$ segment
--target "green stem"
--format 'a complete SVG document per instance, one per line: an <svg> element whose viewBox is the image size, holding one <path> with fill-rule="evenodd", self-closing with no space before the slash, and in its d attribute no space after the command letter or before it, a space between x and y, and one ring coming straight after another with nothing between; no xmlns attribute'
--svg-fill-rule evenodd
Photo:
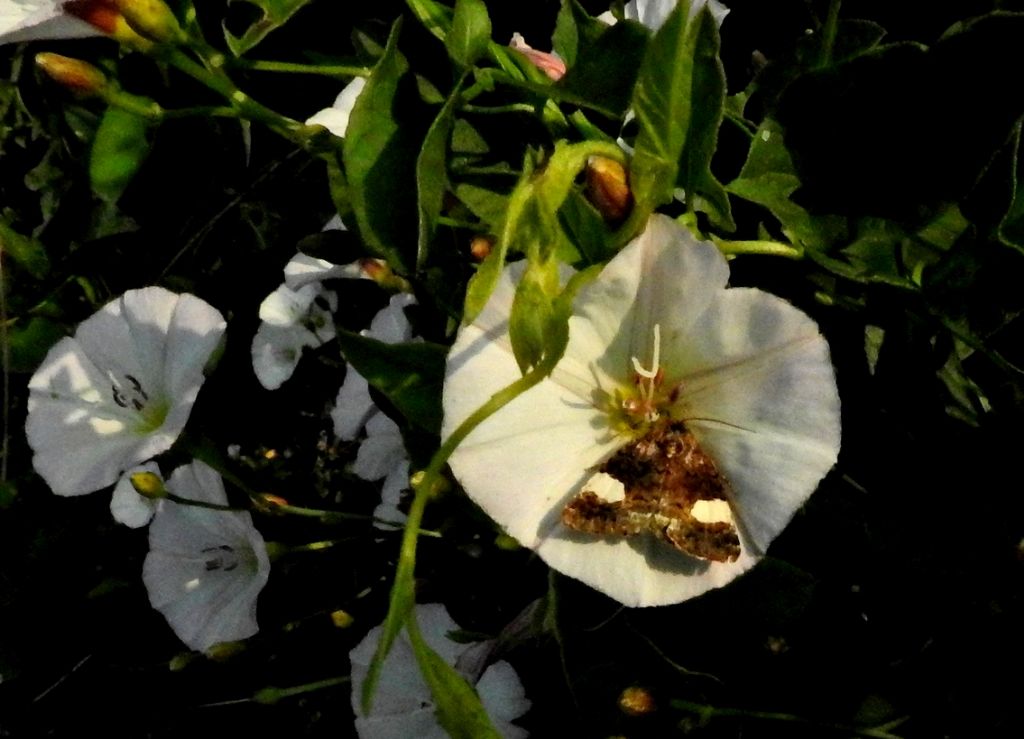
<svg viewBox="0 0 1024 739"><path fill-rule="evenodd" d="M825 22L822 31L822 43L818 66L823 67L828 66L831 62L834 45L837 33L838 19L841 4L841 0L831 0L829 6Z"/></svg>
<svg viewBox="0 0 1024 739"><path fill-rule="evenodd" d="M724 119L735 125L739 129L751 140L756 134L756 127L744 118L737 114L728 110L724 110Z"/></svg>
<svg viewBox="0 0 1024 739"><path fill-rule="evenodd" d="M899 724L903 720L888 723L880 727L871 727L865 728L817 721L796 715L776 712L767 712L733 708L724 708L677 699L670 702L674 708L694 713L700 718L701 723L705 723L714 718L750 718L765 721L773 721L794 723L826 730L874 739L902 739L897 735L890 733L887 729Z"/></svg>
<svg viewBox="0 0 1024 739"><path fill-rule="evenodd" d="M438 224L454 228L458 228L476 231L481 231L486 228L485 223L466 221L445 216L440 216L435 220Z"/></svg>
<svg viewBox="0 0 1024 739"><path fill-rule="evenodd" d="M769 240L755 240L743 241L723 240L712 237L712 240L722 253L726 255L758 255L779 256L797 260L803 258L805 252L801 248Z"/></svg>
<svg viewBox="0 0 1024 739"><path fill-rule="evenodd" d="M232 65L246 70L285 73L318 75L344 79L356 77L369 77L372 72L371 68L356 65L310 64L265 60L256 60L236 59L231 62Z"/></svg>
<svg viewBox="0 0 1024 739"><path fill-rule="evenodd" d="M312 682L287 688L282 688L270 686L257 691L250 700L261 704L272 705L284 699L349 683L351 679L349 676L341 676Z"/></svg>
<svg viewBox="0 0 1024 739"><path fill-rule="evenodd" d="M511 104L495 106L482 106L470 104L465 104L460 106L460 110L467 113L486 114L493 114L516 113L521 112L531 114L535 112L536 106L528 103L511 103Z"/></svg>
<svg viewBox="0 0 1024 739"><path fill-rule="evenodd" d="M213 510L233 512L240 512L248 509L240 508L235 506L218 504L182 497L170 492L165 492L165 498L178 504Z"/></svg>
<svg viewBox="0 0 1024 739"><path fill-rule="evenodd" d="M589 121L582 110L575 110L569 117L569 121L577 131L587 140L615 143L613 138Z"/></svg>

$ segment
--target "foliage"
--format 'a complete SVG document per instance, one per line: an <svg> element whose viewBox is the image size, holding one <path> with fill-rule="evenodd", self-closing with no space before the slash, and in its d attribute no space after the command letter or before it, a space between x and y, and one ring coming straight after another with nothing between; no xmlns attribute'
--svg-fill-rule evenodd
<svg viewBox="0 0 1024 739"><path fill-rule="evenodd" d="M201 3L171 2L188 40L133 50L109 38L44 40L6 46L0 65L0 328L5 396L0 491L0 736L180 736L191 730L353 736L346 655L371 627L385 621L382 652L393 642L417 602L442 602L486 647L486 660L509 659L534 706L519 723L537 736L1013 736L1022 729L1011 675L1024 656L1020 575L1024 509L1009 481L1024 415L1024 163L1020 144L1024 89L1015 83L1024 12L1020 2L985 0L943 9L902 4L735 0L723 25L680 7L660 29L598 19L607 2L389 1L367 5L310 0ZM729 586L675 606L631 610L548 569L473 506L444 465L458 438L440 439L445 354L460 324L480 314L508 262L526 259L509 324L521 378L489 411L550 374L565 348L574 291L634 237L655 210L679 220L730 256L733 285L768 289L812 315L829 341L843 407L843 445L838 464L755 569ZM125 290L154 284L201 297L228 317L227 342L200 395L182 440L159 461L166 471L197 457L223 471L231 504L252 509L256 526L279 553L260 601L260 633L237 648L188 654L149 604L141 577L146 537L114 524L102 495L57 499L35 473L24 429L29 379L52 345ZM359 279L325 277L338 296L337 338L305 353L293 378L272 393L255 381L250 350L261 304L297 250L339 266L382 258ZM406 526L373 525L381 486L351 471L363 443L337 440L329 417L345 371L365 376L374 402L397 426L415 474L402 499ZM484 737L486 720L464 664L453 670L417 637L409 631L446 729ZM633 198L630 216L606 219L587 191L585 168L593 155L625 164ZM54 50L99 67L113 83L92 97L72 94L34 69L33 56ZM416 294L407 314L418 340L389 344L359 334L398 289ZM343 138L304 123L356 75L368 78ZM560 55L569 70L556 82L505 44L514 31ZM622 706L623 690L640 687L654 700L651 711ZM348 230L320 232L339 213ZM372 702L373 669L361 700ZM566 285L566 264L582 276Z"/></svg>

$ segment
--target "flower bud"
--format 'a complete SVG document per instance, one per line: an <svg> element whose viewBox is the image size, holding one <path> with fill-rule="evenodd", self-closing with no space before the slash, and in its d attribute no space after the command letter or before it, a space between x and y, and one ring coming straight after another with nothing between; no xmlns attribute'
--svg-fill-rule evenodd
<svg viewBox="0 0 1024 739"><path fill-rule="evenodd" d="M113 0L115 5L124 17L131 28L143 37L159 43L180 43L186 40L186 36L173 12L162 0Z"/></svg>
<svg viewBox="0 0 1024 739"><path fill-rule="evenodd" d="M167 493L163 481L160 476L152 472L143 471L132 474L129 479L132 485L138 494L148 499L155 500L166 497Z"/></svg>
<svg viewBox="0 0 1024 739"><path fill-rule="evenodd" d="M651 693L645 688L637 686L631 686L622 691L619 697L618 704L620 709L628 715L637 717L646 715L656 710L656 703Z"/></svg>
<svg viewBox="0 0 1024 739"><path fill-rule="evenodd" d="M65 12L86 22L120 43L140 51L148 51L153 45L151 41L139 35L128 23L114 0L70 0L62 5Z"/></svg>
<svg viewBox="0 0 1024 739"><path fill-rule="evenodd" d="M37 54L35 58L36 65L52 79L77 94L85 96L99 94L107 85L107 80L104 74L96 67L84 61L53 53L46 52Z"/></svg>
<svg viewBox="0 0 1024 739"><path fill-rule="evenodd" d="M553 81L559 81L566 73L567 69L564 61L555 54L539 51L534 49L526 43L524 37L518 33L514 33L509 45L512 49L521 53L535 66L543 72Z"/></svg>
<svg viewBox="0 0 1024 739"><path fill-rule="evenodd" d="M621 222L628 214L633 204L632 194L629 188L628 175L624 167L615 160L599 156L592 156L588 160L585 172L586 182L586 196L608 222L613 223Z"/></svg>
<svg viewBox="0 0 1024 739"><path fill-rule="evenodd" d="M340 609L333 611L330 615L331 621L336 628L342 629L347 628L352 625L355 621L354 617L346 611Z"/></svg>
<svg viewBox="0 0 1024 739"><path fill-rule="evenodd" d="M494 239L488 236L478 235L472 239L470 246L470 253L474 260L478 261L482 261L492 252L494 245Z"/></svg>

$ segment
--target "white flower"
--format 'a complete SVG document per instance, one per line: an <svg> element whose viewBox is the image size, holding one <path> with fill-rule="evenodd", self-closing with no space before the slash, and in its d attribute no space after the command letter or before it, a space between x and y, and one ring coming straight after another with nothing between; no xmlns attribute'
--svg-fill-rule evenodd
<svg viewBox="0 0 1024 739"><path fill-rule="evenodd" d="M359 95L365 87L366 79L362 77L356 77L343 89L336 99L332 107L324 109L315 114L306 121L306 125L322 125L337 137L344 137L349 121L350 114Z"/></svg>
<svg viewBox="0 0 1024 739"><path fill-rule="evenodd" d="M379 519L399 523L405 520L405 515L398 510L401 492L409 486L409 462L398 426L375 406L370 396L368 382L350 365L331 414L336 435L342 440L353 441L364 428L367 436L360 446L351 471L362 479L370 481L384 479L381 503L373 514ZM362 331L362 335L390 344L412 341L412 327L405 315L404 308L416 303L412 294L400 293L391 297L388 306L378 312L372 320L369 329Z"/></svg>
<svg viewBox="0 0 1024 739"><path fill-rule="evenodd" d="M355 727L360 739L404 739L408 737L419 739L444 739L448 736L436 721L431 693L420 672L412 647L403 629L384 662L371 713L363 714L361 703L362 686L380 638L382 627L378 625L350 653L352 685L352 707L356 714ZM529 709L530 703L515 671L506 661L491 664L474 684L484 708L498 732L507 739L517 739L528 736L528 732L511 723ZM453 666L473 646L458 644L445 636L459 628L441 604L416 605L416 618L425 641L444 661Z"/></svg>
<svg viewBox="0 0 1024 739"><path fill-rule="evenodd" d="M337 297L334 292L326 290L316 281L308 280L295 290L284 283L267 297L260 306L259 313L262 322L253 340L252 353L254 371L261 384L269 390L276 389L293 374L304 348L318 346L333 339L336 334L332 313L337 307Z"/></svg>
<svg viewBox="0 0 1024 739"><path fill-rule="evenodd" d="M669 218L654 215L644 233L624 248L576 298L566 353L552 375L487 419L454 451L449 464L471 498L521 543L535 550L554 569L578 579L631 607L679 602L725 584L756 563L836 460L840 441L839 401L827 345L810 318L783 300L757 289L725 288L729 268L713 244L698 241ZM618 451L668 421L682 421L726 479L731 516L739 533L738 558L721 562L687 556L655 536L602 536L569 529L560 519L567 504L587 489L608 500L616 494L609 476L594 473ZM444 392L445 437L495 392L520 376L508 337L508 318L519 269L510 267L479 319L461 330L449 356ZM668 522L651 518L649 528Z"/></svg>
<svg viewBox="0 0 1024 739"><path fill-rule="evenodd" d="M0 0L0 43L7 43L49 39L74 38L102 35L100 31L79 18L65 13L63 0Z"/></svg>
<svg viewBox="0 0 1024 739"><path fill-rule="evenodd" d="M624 6L624 18L634 20L652 29L658 29L665 21L677 4L687 0L631 0ZM703 7L708 6L716 23L720 26L730 10L717 0L689 0L689 18L694 17Z"/></svg>
<svg viewBox="0 0 1024 739"><path fill-rule="evenodd" d="M269 576L270 565L264 541L247 512L225 511L175 503L162 499L149 529L150 550L144 562L143 577L151 604L164 615L176 635L191 649L204 651L218 643L243 639L257 633L256 601ZM168 489L179 497L226 506L227 500L221 477L200 461L174 470L167 485Z"/></svg>
<svg viewBox="0 0 1024 739"><path fill-rule="evenodd" d="M55 493L62 495L85 494L113 484L124 470L167 450L182 432L204 378L203 369L221 339L225 325L222 314L203 301L189 294L179 295L157 286L129 291L80 324L73 338L64 338L51 349L29 383L28 418L26 428L29 444L34 449L33 465Z"/></svg>
<svg viewBox="0 0 1024 739"><path fill-rule="evenodd" d="M131 528L140 528L150 522L156 510L158 501L140 495L132 483L131 476L137 473L147 472L160 476L160 471L158 465L152 462L131 468L124 473L114 487L110 507L114 519L120 523Z"/></svg>

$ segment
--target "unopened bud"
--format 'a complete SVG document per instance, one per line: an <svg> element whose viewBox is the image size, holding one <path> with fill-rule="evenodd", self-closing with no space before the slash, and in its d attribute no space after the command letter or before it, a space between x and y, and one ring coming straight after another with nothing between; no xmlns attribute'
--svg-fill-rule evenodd
<svg viewBox="0 0 1024 739"><path fill-rule="evenodd" d="M245 641L229 641L217 643L205 650L205 654L209 659L220 662L224 662L245 651L246 647Z"/></svg>
<svg viewBox="0 0 1024 739"><path fill-rule="evenodd" d="M350 627L355 621L354 617L346 611L340 609L333 611L330 615L331 621L336 628L342 629Z"/></svg>
<svg viewBox="0 0 1024 739"><path fill-rule="evenodd" d="M155 500L163 498L167 496L167 492L164 486L164 483L160 476L155 473L147 471L142 471L130 475L130 482L138 494L145 498Z"/></svg>
<svg viewBox="0 0 1024 739"><path fill-rule="evenodd" d="M281 508L289 505L287 500L280 496L268 493L263 493L253 497L253 503L256 509L264 513L281 513Z"/></svg>
<svg viewBox="0 0 1024 739"><path fill-rule="evenodd" d="M447 479L440 476L436 476L428 493L432 497L436 497L450 490L451 485ZM421 470L414 473L410 476L410 487L418 492L425 482L426 478L425 470Z"/></svg>
<svg viewBox="0 0 1024 739"><path fill-rule="evenodd" d="M477 236L472 239L470 246L470 255L477 261L483 261L492 252L494 245L494 239L488 236Z"/></svg>
<svg viewBox="0 0 1024 739"><path fill-rule="evenodd" d="M152 42L137 33L128 23L118 6L115 0L70 0L62 5L65 12L88 23L108 36L125 45L141 51L146 51L152 47Z"/></svg>
<svg viewBox="0 0 1024 739"><path fill-rule="evenodd" d="M497 548L506 551L514 551L520 549L521 545L517 539L506 533L502 533L497 535L494 543Z"/></svg>
<svg viewBox="0 0 1024 739"><path fill-rule="evenodd" d="M586 180L586 194L589 200L609 223L620 223L628 214L632 207L633 200L628 181L628 175L623 165L612 159L599 156L592 156L588 160L585 172Z"/></svg>
<svg viewBox="0 0 1024 739"><path fill-rule="evenodd" d="M535 66L543 72L553 81L559 81L566 73L567 69L564 61L555 54L538 51L529 46L522 35L515 32L508 46L512 49L521 53Z"/></svg>
<svg viewBox="0 0 1024 739"><path fill-rule="evenodd" d="M653 712L657 707L654 699L650 692L645 688L637 686L632 686L627 688L620 694L618 702L620 709L625 713L631 716L639 717Z"/></svg>
<svg viewBox="0 0 1024 739"><path fill-rule="evenodd" d="M114 0L114 3L132 29L142 36L158 43L181 43L186 40L186 36L174 14L163 0Z"/></svg>
<svg viewBox="0 0 1024 739"><path fill-rule="evenodd" d="M79 95L92 95L97 94L105 88L107 84L106 76L96 67L84 61L54 53L44 52L36 55L35 60L36 65L53 80Z"/></svg>
<svg viewBox="0 0 1024 739"><path fill-rule="evenodd" d="M364 258L359 261L360 268L365 275L386 290L393 292L405 292L411 289L409 282L394 272L385 260L374 258Z"/></svg>

